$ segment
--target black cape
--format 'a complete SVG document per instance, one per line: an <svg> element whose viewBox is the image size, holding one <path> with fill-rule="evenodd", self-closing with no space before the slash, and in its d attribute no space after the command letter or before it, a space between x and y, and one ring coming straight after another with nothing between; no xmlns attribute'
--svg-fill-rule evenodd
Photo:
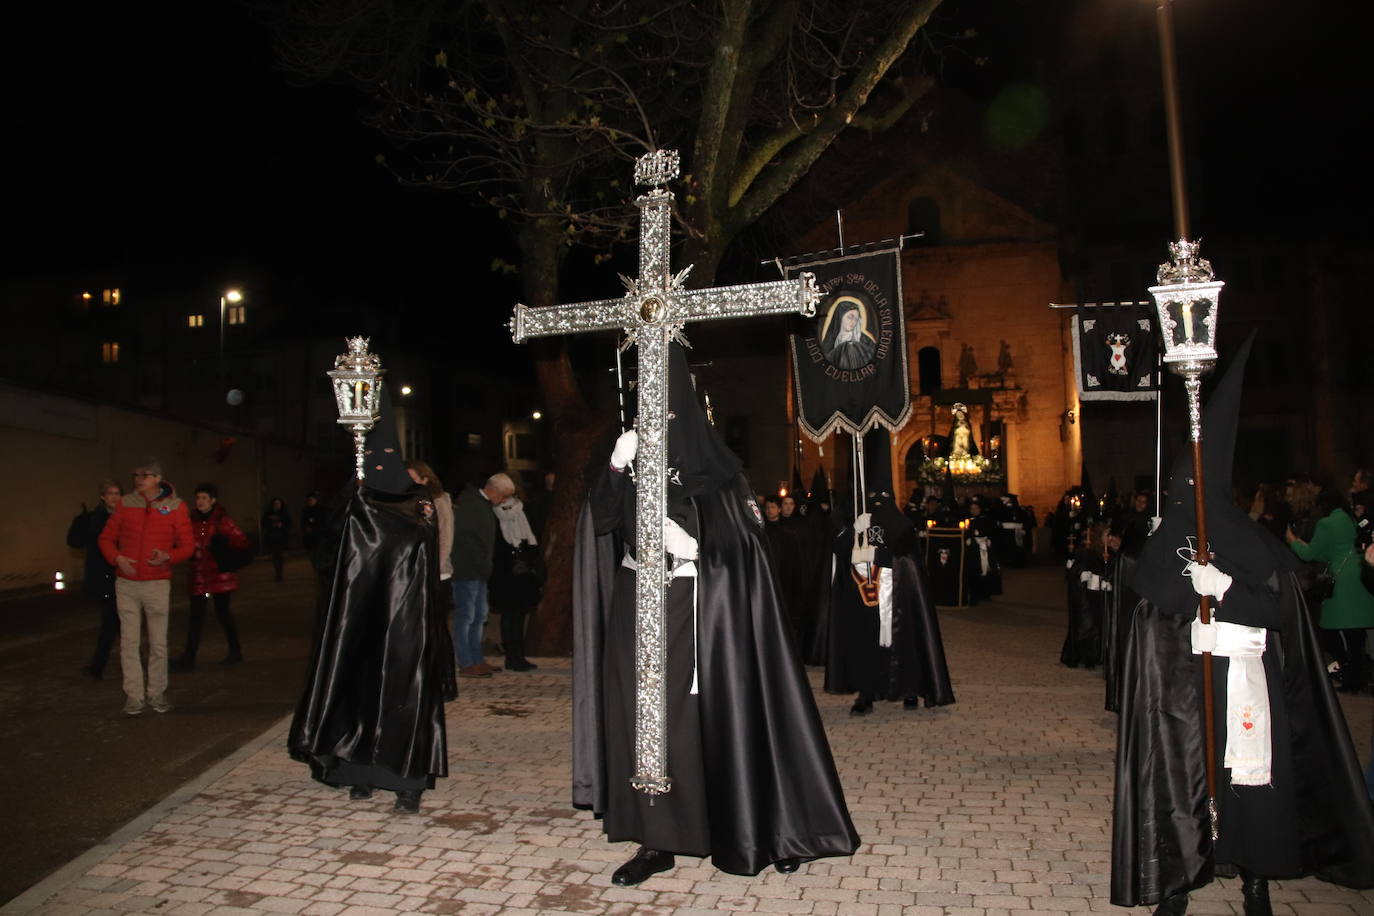
<svg viewBox="0 0 1374 916"><path fill-rule="evenodd" d="M288 749L293 758L309 764L314 777L332 785L366 784L387 789L432 787L434 777L448 775L443 703L456 697L452 646L438 589L437 526L431 501L421 486L399 495L349 486L354 491L340 504L326 537L338 549L317 551L320 598L307 681L289 732Z"/></svg>
<svg viewBox="0 0 1374 916"><path fill-rule="evenodd" d="M1090 668L1102 663L1104 618L1112 596L1111 569L1104 559L1085 550L1079 550L1066 572L1068 624L1060 659L1061 663L1069 667L1084 666ZM1101 577L1101 589L1090 589L1083 580L1084 573Z"/></svg>
<svg viewBox="0 0 1374 916"><path fill-rule="evenodd" d="M1143 600L1130 620L1119 677L1120 713L1113 831L1111 901L1118 906L1154 905L1164 898L1208 884L1216 873L1233 873L1233 864L1213 849L1208 823L1202 720L1200 657L1191 653L1188 616L1167 613ZM1287 877L1309 875L1352 888L1374 887L1374 813L1340 707L1331 688L1296 579L1289 575L1282 590L1284 627L1272 630L1265 656L1274 721L1276 786L1285 775L1293 787L1299 867ZM1224 726L1218 735L1220 826L1227 839L1272 846L1272 827L1262 826L1255 837L1237 836L1251 826L1228 816L1226 770L1220 767ZM1226 659L1216 658L1215 682L1224 692ZM1285 748L1277 747L1283 713L1290 739Z"/></svg>
<svg viewBox="0 0 1374 916"><path fill-rule="evenodd" d="M751 876L780 859L851 855L859 845L809 684L798 660L789 625L775 592L759 515L742 474L731 485L692 496L700 537L697 586L700 743L712 862L725 872ZM639 794L622 781L609 781L607 755L629 742L606 732L606 679L605 650L621 554L618 534L596 534L591 507L585 506L579 521L574 570L573 803L600 816L615 806L640 804ZM691 653L691 645L668 645L670 664L674 653ZM633 682L633 671L617 673L621 681ZM670 742L669 777L674 777Z"/></svg>
<svg viewBox="0 0 1374 916"><path fill-rule="evenodd" d="M852 529L842 529L834 539L835 552L830 623L831 633L825 680L827 693L863 693L875 699L895 700L921 698L927 707L955 703L936 608L924 572L911 552L901 552L889 557L893 576L892 639L890 647L879 646L880 624L878 607L865 606L851 571Z"/></svg>
<svg viewBox="0 0 1374 916"><path fill-rule="evenodd" d="M1339 704L1332 691L1298 583L1293 554L1243 513L1229 498L1243 371L1254 335L1241 348L1204 410L1207 531L1212 564L1233 579L1215 610L1217 620L1267 630L1263 657L1272 726L1271 784L1262 787L1234 786L1224 765L1227 658L1213 659L1219 840L1212 842L1207 814L1201 658L1191 653L1189 629L1199 601L1184 572L1185 555L1196 546L1195 492L1191 462L1186 454L1175 464L1160 525L1143 546L1129 585L1140 595L1121 656L1111 899L1117 905L1152 904L1243 868L1265 879L1310 875L1351 887L1374 887L1374 813Z"/></svg>
<svg viewBox="0 0 1374 916"><path fill-rule="evenodd" d="M1104 708L1112 712L1119 712L1121 707L1120 694L1122 687L1121 673L1124 647L1134 613L1139 601L1139 596L1131 586L1134 576L1135 556L1123 550L1114 555L1111 565L1112 590L1107 601L1103 622Z"/></svg>

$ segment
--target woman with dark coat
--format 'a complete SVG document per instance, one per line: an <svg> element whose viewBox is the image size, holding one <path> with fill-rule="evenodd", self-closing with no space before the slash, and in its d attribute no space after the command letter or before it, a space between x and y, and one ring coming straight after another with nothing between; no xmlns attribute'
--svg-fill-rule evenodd
<svg viewBox="0 0 1374 916"><path fill-rule="evenodd" d="M66 541L69 547L85 550L86 554L83 584L87 595L101 606L101 623L96 647L90 661L81 671L93 679L101 678L112 648L119 635L120 627L115 598L115 568L106 562L98 547L98 539L109 519L119 507L122 494L121 486L115 480L105 480L100 485L100 502L91 510L85 509L73 519L68 531Z"/></svg>
<svg viewBox="0 0 1374 916"><path fill-rule="evenodd" d="M220 562L229 565L232 555L246 552L250 545L246 535L217 500L217 488L212 483L201 483L195 489L195 507L190 513L195 548L188 569L189 614L187 644L181 656L170 663L171 670L182 672L194 671L208 600L213 600L216 616L225 634L228 652L222 663L228 665L239 664L243 659L236 625L231 614L230 603L232 593L239 588L236 572L220 569Z"/></svg>
<svg viewBox="0 0 1374 916"><path fill-rule="evenodd" d="M264 548L271 556L274 569L274 582L281 582L283 578L283 555L287 546L291 524L290 514L281 498L273 498L263 513L261 521Z"/></svg>
<svg viewBox="0 0 1374 916"><path fill-rule="evenodd" d="M499 525L499 537L495 540L492 576L489 580L489 603L501 617L500 631L506 670L520 672L535 670L537 666L525 657L525 631L527 616L540 602L544 577L544 565L541 551L520 499L513 496L492 508Z"/></svg>

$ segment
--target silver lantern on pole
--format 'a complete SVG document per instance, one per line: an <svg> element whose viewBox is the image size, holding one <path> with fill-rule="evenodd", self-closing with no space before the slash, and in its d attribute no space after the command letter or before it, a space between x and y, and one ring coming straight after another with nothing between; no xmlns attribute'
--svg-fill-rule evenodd
<svg viewBox="0 0 1374 916"><path fill-rule="evenodd" d="M339 417L337 422L352 431L354 437L356 477L359 482L364 481L364 452L365 436L380 418L380 397L384 374L379 357L368 351L369 338L359 336L345 339L349 350L335 359L335 368L327 372L332 381Z"/></svg>
<svg viewBox="0 0 1374 916"><path fill-rule="evenodd" d="M1211 371L1217 360L1215 343L1219 298L1224 282L1215 279L1210 263L1198 256L1200 243L1181 239L1169 245L1171 260L1159 266L1157 273L1158 285L1148 288L1155 300L1165 349L1162 362L1174 373L1185 376L1204 374Z"/></svg>
<svg viewBox="0 0 1374 916"><path fill-rule="evenodd" d="M1215 279L1210 262L1198 257L1199 243L1180 238L1169 245L1171 260L1157 268L1158 285L1149 288L1156 304L1164 346L1163 362L1171 371L1183 377L1187 397L1192 455L1196 540L1195 563L1208 566L1210 550L1207 534L1200 392L1202 374L1212 371L1218 358L1215 346L1220 292L1225 283ZM1220 835L1217 803L1216 744L1213 704L1213 669L1211 652L1202 652L1204 727L1210 829L1213 841ZM1211 623L1210 596L1200 594L1198 614L1202 624Z"/></svg>

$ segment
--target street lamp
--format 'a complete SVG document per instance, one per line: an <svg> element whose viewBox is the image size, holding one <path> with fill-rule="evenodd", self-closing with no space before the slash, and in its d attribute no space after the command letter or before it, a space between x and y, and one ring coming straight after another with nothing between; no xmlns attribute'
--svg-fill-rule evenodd
<svg viewBox="0 0 1374 916"><path fill-rule="evenodd" d="M334 369L327 372L332 381L339 415L338 423L350 429L354 435L356 478L361 483L364 479L364 449L365 435L379 419L383 370L378 356L368 352L369 339L361 336L346 338L348 352L336 357Z"/></svg>
<svg viewBox="0 0 1374 916"><path fill-rule="evenodd" d="M223 395L225 387L225 362L224 358L225 338L225 322L226 308L228 304L235 304L243 300L243 294L239 289L235 288L224 291L220 296L219 309L219 352L218 356L219 374L219 383L218 387Z"/></svg>

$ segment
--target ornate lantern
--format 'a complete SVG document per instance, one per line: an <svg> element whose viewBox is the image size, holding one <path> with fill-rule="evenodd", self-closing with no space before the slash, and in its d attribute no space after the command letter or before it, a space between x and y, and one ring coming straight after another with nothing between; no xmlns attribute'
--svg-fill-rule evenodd
<svg viewBox="0 0 1374 916"><path fill-rule="evenodd" d="M1220 292L1225 283L1215 279L1210 262L1198 257L1199 243L1182 239L1169 245L1171 261L1159 266L1157 274L1158 285L1149 289L1155 300L1165 349L1163 361L1176 375L1194 376L1210 372L1217 359L1215 342Z"/></svg>
<svg viewBox="0 0 1374 916"><path fill-rule="evenodd" d="M369 339L360 336L346 338L348 352L336 357L334 369L327 372L332 381L339 416L338 423L353 431L355 448L356 478L361 482L364 478L364 445L366 433L371 430L379 418L383 370L378 356L368 352Z"/></svg>

